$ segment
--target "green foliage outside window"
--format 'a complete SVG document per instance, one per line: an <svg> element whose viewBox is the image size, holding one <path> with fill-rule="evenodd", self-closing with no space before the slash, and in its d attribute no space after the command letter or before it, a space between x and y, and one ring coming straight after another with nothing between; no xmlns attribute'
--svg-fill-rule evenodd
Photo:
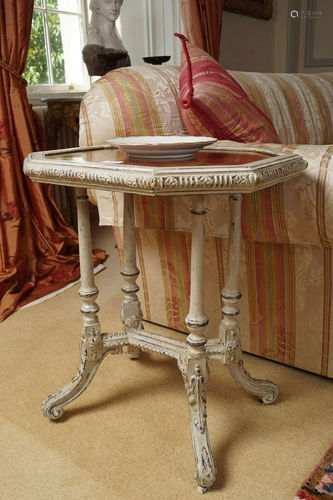
<svg viewBox="0 0 333 500"><path fill-rule="evenodd" d="M47 62L44 22L44 16L42 11L36 9L34 12L27 59L25 70L23 76L27 80L30 85L42 84L46 84L50 83ZM66 83L65 76L65 70L62 40L59 15L54 13L46 14L47 20L51 54L53 79L54 83L59 84ZM58 0L48 0L48 8L58 9ZM35 0L35 5L39 4Z"/></svg>

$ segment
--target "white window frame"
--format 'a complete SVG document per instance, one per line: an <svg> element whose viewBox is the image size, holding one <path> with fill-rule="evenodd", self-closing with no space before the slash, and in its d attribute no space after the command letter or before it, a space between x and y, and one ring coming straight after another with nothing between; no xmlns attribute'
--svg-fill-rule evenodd
<svg viewBox="0 0 333 500"><path fill-rule="evenodd" d="M86 84L75 84L73 85L68 83L64 84L48 84L28 85L27 90L29 101L34 105L40 104L40 100L44 98L60 96L63 97L73 97L82 95L90 89L92 83L84 64L84 71ZM82 28L82 34L83 46L85 45L88 31L88 4L89 0L80 0L81 4ZM66 13L63 11L59 10L47 9L53 13ZM47 49L47 57L50 59L49 49ZM38 7L35 9L39 10Z"/></svg>

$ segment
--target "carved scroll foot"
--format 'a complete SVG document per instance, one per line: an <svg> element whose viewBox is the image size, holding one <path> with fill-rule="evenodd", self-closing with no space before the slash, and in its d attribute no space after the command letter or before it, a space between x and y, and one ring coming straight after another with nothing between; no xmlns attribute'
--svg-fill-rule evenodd
<svg viewBox="0 0 333 500"><path fill-rule="evenodd" d="M63 413L63 407L81 395L87 388L91 382L102 360L101 359L88 361L85 358L81 363L76 374L70 383L61 390L45 398L42 404L43 415L53 420L59 419Z"/></svg>
<svg viewBox="0 0 333 500"><path fill-rule="evenodd" d="M207 490L208 492L210 488L209 487L205 487L199 486L197 487L197 491L199 494L203 494L207 492Z"/></svg>
<svg viewBox="0 0 333 500"><path fill-rule="evenodd" d="M267 405L273 403L276 399L278 395L278 390L277 386L273 383L269 381L256 379L251 376L243 366L243 361L241 360L236 364L231 364L225 365L230 375L239 387L252 394L259 396L262 404Z"/></svg>
<svg viewBox="0 0 333 500"><path fill-rule="evenodd" d="M42 411L45 416L53 420L59 419L63 413L63 407L81 395L87 388L91 382L103 358L103 346L100 326L98 323L84 328L82 332L81 344L80 348L81 352L81 362L77 372L69 384L59 391L47 397L42 404Z"/></svg>
<svg viewBox="0 0 333 500"><path fill-rule="evenodd" d="M216 473L210 444L206 419L207 415L206 410L206 361L192 359L189 364L188 400L193 447L196 466L196 470L194 477L198 483L197 491L201 494L207 492L216 479Z"/></svg>

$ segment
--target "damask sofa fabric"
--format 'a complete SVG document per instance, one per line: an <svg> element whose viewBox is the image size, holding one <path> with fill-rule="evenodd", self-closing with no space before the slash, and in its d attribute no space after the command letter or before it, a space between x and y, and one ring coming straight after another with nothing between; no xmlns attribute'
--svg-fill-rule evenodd
<svg viewBox="0 0 333 500"><path fill-rule="evenodd" d="M274 75L254 73L230 72L261 109L269 115L284 145L274 144L260 146L301 154L308 162L308 168L299 176L275 188L263 190L254 196L244 196L242 220L241 287L243 297L240 303L241 336L244 350L274 360L327 376L333 377L332 298L333 276L332 250L333 236L333 163L332 126L325 126L333 121L333 73L310 75ZM188 207L192 199L183 197L156 199L136 196L136 217L139 266L141 270L140 283L140 295L145 319L186 332L184 318L188 311L189 278L190 232L191 220ZM179 70L168 66L141 66L114 71L97 82L84 98L81 113L80 141L82 146L102 143L104 139L120 135L129 135L114 120L114 104L110 99L116 72L133 71L146 79L150 87L149 100L158 97L158 112L168 125L164 132L179 135L187 133L180 116L177 89ZM207 196L206 201L205 296L206 312L210 320L207 331L208 336L215 337L220 319L220 291L223 286L228 228L228 202L226 196ZM122 198L114 193L110 195L101 192L97 196L101 223L113 225L121 251ZM327 145L295 145L296 140L305 143L327 141ZM154 84L164 89L161 93L154 90ZM178 119L164 119L173 113ZM141 123L137 135L143 135ZM99 119L102 108L104 113L103 120Z"/></svg>
<svg viewBox="0 0 333 500"><path fill-rule="evenodd" d="M83 99L80 110L80 146L102 144L105 139L127 136L154 135L188 135L188 131L182 121L180 113L178 90L179 82L179 69L171 66L147 66L125 68L112 71L97 81ZM122 207L122 195L116 193L110 194L103 191L90 191L90 198L98 204L101 224L119 225L123 224Z"/></svg>
<svg viewBox="0 0 333 500"><path fill-rule="evenodd" d="M254 102L271 118L282 144L333 144L333 102L332 87L333 73L309 74L274 74L235 72L230 72L244 90L250 99Z"/></svg>

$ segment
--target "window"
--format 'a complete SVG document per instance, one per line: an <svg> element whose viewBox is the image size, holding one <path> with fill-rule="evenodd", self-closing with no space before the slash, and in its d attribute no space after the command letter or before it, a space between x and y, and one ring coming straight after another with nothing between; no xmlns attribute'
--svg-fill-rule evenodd
<svg viewBox="0 0 333 500"><path fill-rule="evenodd" d="M82 57L82 51L85 41L86 26L85 5L84 0L35 0L33 17L27 62L23 75L27 80L29 85L28 90L33 92L38 91L81 90L87 90L89 86L89 78Z"/></svg>

